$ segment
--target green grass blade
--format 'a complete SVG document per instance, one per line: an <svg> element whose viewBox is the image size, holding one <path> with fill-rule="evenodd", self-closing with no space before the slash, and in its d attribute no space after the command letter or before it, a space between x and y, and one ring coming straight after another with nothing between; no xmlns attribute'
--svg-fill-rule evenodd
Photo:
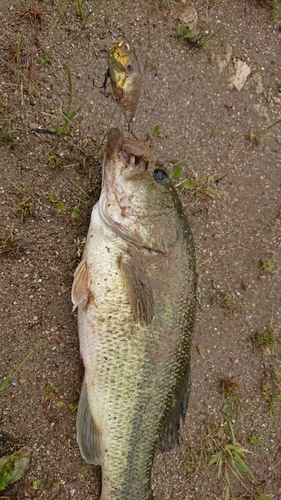
<svg viewBox="0 0 281 500"><path fill-rule="evenodd" d="M22 361L19 365L16 369L14 369L16 370L6 377L5 378L0 386L0 392L1 392L10 384L12 380L15 376L20 370L23 366L34 353L37 350L46 345L49 341L47 340L48 341L44 341L36 345Z"/></svg>

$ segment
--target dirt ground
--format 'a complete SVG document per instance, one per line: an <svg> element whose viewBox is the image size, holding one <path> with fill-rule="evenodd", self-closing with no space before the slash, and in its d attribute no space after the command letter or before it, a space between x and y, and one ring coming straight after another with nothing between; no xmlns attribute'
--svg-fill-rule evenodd
<svg viewBox="0 0 281 500"><path fill-rule="evenodd" d="M100 469L83 462L76 442L75 419L83 372L80 362L76 320L70 298L73 273L79 261L89 222L91 208L98 198L101 183L102 141L111 121L127 134L125 120L119 107L113 116L115 102L92 84L102 85L107 65L106 55L109 44L126 36L133 43L142 68L146 64L143 89L133 128L137 137L152 135L153 149L171 174L180 163L182 171L175 184L188 179L187 188L178 188L195 237L198 273L198 303L192 354L192 392L179 446L169 453L157 453L153 471L153 490L156 499L190 500L240 498L260 500L281 500L281 351L280 344L281 324L281 123L265 129L281 117L281 6L254 0L199 0L194 2L199 18L196 38L190 41L178 36L179 21L172 16L187 3L176 1L109 1L49 0L35 1L1 0L0 19L0 136L1 154L0 192L1 356L0 383L10 375L9 383L0 394L0 456L9 454L25 445L31 446L31 463L23 478L2 492L0 498L53 500L57 499L98 500L100 490ZM239 62L247 64L251 71L241 89L232 88L229 79ZM208 41L207 36L216 32L223 25L222 31Z"/></svg>

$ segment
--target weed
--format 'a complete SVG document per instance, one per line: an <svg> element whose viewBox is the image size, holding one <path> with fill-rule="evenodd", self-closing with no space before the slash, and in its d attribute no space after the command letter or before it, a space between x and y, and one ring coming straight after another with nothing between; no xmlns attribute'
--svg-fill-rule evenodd
<svg viewBox="0 0 281 500"><path fill-rule="evenodd" d="M3 128L1 127L0 139L0 143L4 143L7 142L8 144L8 148L14 149L13 148L17 141L17 137L14 135L19 131L18 129L14 129L12 125L13 119L14 118L10 117L4 122Z"/></svg>
<svg viewBox="0 0 281 500"><path fill-rule="evenodd" d="M39 9L38 2L34 2L36 3L26 5L20 13L20 17L24 19L27 19L32 28L33 27L36 31L38 26L41 27L41 24L43 12Z"/></svg>
<svg viewBox="0 0 281 500"><path fill-rule="evenodd" d="M187 26L184 23L180 23L178 27L178 35L180 38L187 39L192 43L196 43L196 33L194 32Z"/></svg>
<svg viewBox="0 0 281 500"><path fill-rule="evenodd" d="M8 103L5 99L0 97L0 114L4 112L8 107Z"/></svg>
<svg viewBox="0 0 281 500"><path fill-rule="evenodd" d="M258 438L254 436L250 436L249 438L249 442L258 448L260 451L264 452L264 443Z"/></svg>
<svg viewBox="0 0 281 500"><path fill-rule="evenodd" d="M262 390L261 388L262 394L265 400L269 405L271 414L272 414L273 417L276 407L276 405L281 403L281 394L279 393L273 393L270 388L269 385L265 384L266 385L262 385Z"/></svg>
<svg viewBox="0 0 281 500"><path fill-rule="evenodd" d="M42 481L38 479L36 480L34 480L31 487L32 487L32 489L36 491L38 490L40 485Z"/></svg>
<svg viewBox="0 0 281 500"><path fill-rule="evenodd" d="M46 55L42 57L38 57L36 60L37 64L41 65L45 68L49 68L52 64L52 58L48 55L46 53Z"/></svg>
<svg viewBox="0 0 281 500"><path fill-rule="evenodd" d="M86 477L90 477L89 469L88 466L83 465L81 468L81 470L82 474Z"/></svg>
<svg viewBox="0 0 281 500"><path fill-rule="evenodd" d="M178 30L178 36L181 38L185 39L195 47L198 48L203 48L208 42L212 40L213 41L221 40L229 36L228 32L224 34L219 34L225 27L225 25L221 25L216 31L205 36L201 35L203 36L198 37L196 33L191 30L183 23L179 25Z"/></svg>
<svg viewBox="0 0 281 500"><path fill-rule="evenodd" d="M65 205L60 201L56 194L50 193L48 196L49 200L56 205L57 209L61 211L66 211L67 209Z"/></svg>
<svg viewBox="0 0 281 500"><path fill-rule="evenodd" d="M271 19L274 20L278 20L279 18L278 13L274 10L272 10L271 13Z"/></svg>
<svg viewBox="0 0 281 500"><path fill-rule="evenodd" d="M65 0L60 10L59 14L51 28L49 32L49 34L51 34L55 28L60 19L66 10L67 9L68 1L69 0Z"/></svg>
<svg viewBox="0 0 281 500"><path fill-rule="evenodd" d="M166 5L170 3L175 3L175 0L159 0L159 6L161 7Z"/></svg>
<svg viewBox="0 0 281 500"><path fill-rule="evenodd" d="M74 243L76 244L77 248L77 257L80 258L83 252L84 247L86 240L86 238L83 238L81 241L79 237L76 239L74 239Z"/></svg>
<svg viewBox="0 0 281 500"><path fill-rule="evenodd" d="M0 255L11 255L16 254L23 250L24 250L25 246L24 242L18 237L14 235L13 228L11 228L7 236L3 237L0 237Z"/></svg>
<svg viewBox="0 0 281 500"><path fill-rule="evenodd" d="M215 134L219 128L220 126L220 124L218 123L216 124L215 124L213 128L211 130L211 135L215 135Z"/></svg>
<svg viewBox="0 0 281 500"><path fill-rule="evenodd" d="M221 299L222 305L226 307L229 311L233 311L238 300L237 296L234 294L233 293L229 294L223 295Z"/></svg>
<svg viewBox="0 0 281 500"><path fill-rule="evenodd" d="M256 133L250 132L251 133L245 137L251 142L256 145L261 144L264 140L268 140L270 138L271 132L269 132L270 129L274 127L279 123L281 122L281 118L278 118L278 119L268 125Z"/></svg>
<svg viewBox="0 0 281 500"><path fill-rule="evenodd" d="M222 477L226 485L225 498L229 498L232 493L231 485L229 475L229 471L239 480L243 479L243 474L247 474L251 479L255 480L254 475L245 462L246 457L245 453L251 453L241 445L236 440L232 423L228 421L228 425L231 436L230 442L219 442L219 448L212 456L207 466L217 465L217 474L218 478Z"/></svg>
<svg viewBox="0 0 281 500"><path fill-rule="evenodd" d="M22 43L25 33L25 31L23 31L18 33L16 37L14 46L15 62L15 67L14 72L15 78L18 84L20 84L23 79L23 74L21 68L21 59Z"/></svg>
<svg viewBox="0 0 281 500"><path fill-rule="evenodd" d="M272 498L267 496L259 489L257 489L254 494L254 495L250 497L249 496L247 500L273 500Z"/></svg>
<svg viewBox="0 0 281 500"><path fill-rule="evenodd" d="M233 317L237 312L238 310L243 308L247 306L244 304L239 304L239 300L237 296L233 293L229 293L225 294L220 288L219 286L213 283L212 285L215 291L210 297L210 302L212 306L217 306L221 307L226 310L227 314L228 314Z"/></svg>
<svg viewBox="0 0 281 500"><path fill-rule="evenodd" d="M190 468L196 459L198 463L202 465L208 471L212 470L212 466L216 466L217 470L217 477L223 479L225 492L224 498L229 499L230 495L234 498L232 493L231 480L232 476L234 476L242 483L243 476L244 474L248 475L251 479L256 480L252 472L246 462L246 453L251 453L237 442L235 435L233 426L230 420L223 422L208 429L208 439L204 443L204 449L205 457L202 456L203 452L202 449L200 455L193 450L191 450L192 454L192 462L187 463L189 468Z"/></svg>
<svg viewBox="0 0 281 500"><path fill-rule="evenodd" d="M271 374L272 376L272 380L275 385L280 389L281 389L281 372L277 371L278 370L273 369Z"/></svg>
<svg viewBox="0 0 281 500"><path fill-rule="evenodd" d="M34 353L36 351L46 345L49 341L47 340L48 341L43 341L43 342L36 345L23 360L14 371L5 377L1 385L0 386L0 392L2 392L12 381L15 376Z"/></svg>
<svg viewBox="0 0 281 500"><path fill-rule="evenodd" d="M241 401L240 394L239 396L238 389L238 383L235 376L234 375L221 380L221 386L223 397L233 399L237 405L239 405Z"/></svg>
<svg viewBox="0 0 281 500"><path fill-rule="evenodd" d="M18 211L22 220L24 220L27 216L32 215L33 211L32 204L27 202L30 200L30 197L26 197L28 198L24 198L17 206L14 210Z"/></svg>
<svg viewBox="0 0 281 500"><path fill-rule="evenodd" d="M272 351L276 350L277 346L277 342L281 340L281 337L278 335L276 333L279 327L275 328L269 325L265 330L256 332L252 338L252 340L255 346L261 347L261 350L262 348L264 354L268 355Z"/></svg>
<svg viewBox="0 0 281 500"><path fill-rule="evenodd" d="M220 195L221 191L213 189L210 185L213 180L214 180L215 174L208 173L204 173L199 176L191 167L188 167L192 173L192 177L185 179L177 184L176 183L175 188L183 187L185 189L190 190L190 194L195 196L196 200L208 197L214 199ZM178 178L181 174L181 167L177 166L172 175L172 178ZM185 161L181 162L185 164Z"/></svg>
<svg viewBox="0 0 281 500"><path fill-rule="evenodd" d="M77 16L81 19L85 19L86 22L90 20L90 19L93 15L101 3L102 2L97 3L86 15L86 13L84 9L84 5L86 2L86 0L76 0L76 12Z"/></svg>
<svg viewBox="0 0 281 500"><path fill-rule="evenodd" d="M48 152L47 157L47 158L51 167L54 168L56 168L60 166L61 162L62 161L60 157L54 154L49 154Z"/></svg>
<svg viewBox="0 0 281 500"><path fill-rule="evenodd" d="M31 196L22 191L12 180L7 177L8 180L13 186L23 197L22 201L17 205L18 206L12 209L18 212L19 212L20 216L22 220L29 215L32 215L33 211L32 205L33 204L28 201L31 199Z"/></svg>
<svg viewBox="0 0 281 500"><path fill-rule="evenodd" d="M274 273L276 270L277 265L276 264L272 258L273 256L273 254L269 252L267 252L264 257L261 258L259 263L261 271L261 274L266 272L269 273Z"/></svg>
<svg viewBox="0 0 281 500"><path fill-rule="evenodd" d="M69 92L69 98L68 103L67 110L65 114L63 114L64 118L64 121L62 125L58 124L56 128L56 132L59 136L68 134L68 129L70 125L73 120L81 110L83 106L79 106L77 109L73 110L72 109L73 88L72 81L72 74L70 68L66 67L66 71L68 80Z"/></svg>
<svg viewBox="0 0 281 500"><path fill-rule="evenodd" d="M201 444L199 453L193 449L190 450L191 454L191 460L187 462L188 472L194 470L191 475L198 473L198 468L202 465L209 474L212 471L214 466L216 466L216 474L218 478L223 480L225 493L223 499L235 498L232 492L231 484L233 476L245 487L242 481L245 474L251 479L255 480L254 475L246 463L246 454L251 452L238 443L236 439L233 425L228 415L220 422L215 422L212 426L208 426L207 431L207 438Z"/></svg>
<svg viewBox="0 0 281 500"><path fill-rule="evenodd" d="M60 483L58 482L56 484L55 482L52 489L52 493L53 492L55 493L59 491L60 487Z"/></svg>
<svg viewBox="0 0 281 500"><path fill-rule="evenodd" d="M91 203L91 199L89 195L87 193L81 186L71 179L70 178L70 183L81 191L83 196L80 197L80 202L81 200L84 204L89 205Z"/></svg>
<svg viewBox="0 0 281 500"><path fill-rule="evenodd" d="M68 405L70 410L72 411L70 412L74 412L77 411L78 407L78 404L69 403L71 404Z"/></svg>
<svg viewBox="0 0 281 500"><path fill-rule="evenodd" d="M154 127L152 133L149 134L149 137L152 139L154 139L155 136L161 137L161 138L165 136L160 132L160 127L161 126L157 125L155 126Z"/></svg>

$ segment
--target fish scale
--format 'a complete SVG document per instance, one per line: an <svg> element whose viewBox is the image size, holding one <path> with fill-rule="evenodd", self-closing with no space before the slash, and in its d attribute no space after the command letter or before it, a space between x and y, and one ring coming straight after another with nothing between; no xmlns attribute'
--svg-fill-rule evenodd
<svg viewBox="0 0 281 500"><path fill-rule="evenodd" d="M74 306L78 305L78 325L81 355L85 366L85 375L78 408L77 421L78 441L82 455L88 462L102 465L102 500L139 500L152 499L151 486L151 471L158 442L163 450L177 442L180 419L184 417L189 391L190 338L194 319L196 278L193 239L179 200L167 174L147 159L138 161L132 169L132 158L125 162L119 132L114 128L109 134L103 170L103 186L100 199L93 211L83 256L75 274L72 295ZM120 215L118 195L130 199L130 213Z"/></svg>

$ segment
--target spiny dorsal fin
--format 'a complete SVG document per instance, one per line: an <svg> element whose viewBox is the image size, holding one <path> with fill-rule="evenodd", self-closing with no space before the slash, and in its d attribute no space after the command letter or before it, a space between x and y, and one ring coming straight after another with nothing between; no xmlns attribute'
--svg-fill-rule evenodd
<svg viewBox="0 0 281 500"><path fill-rule="evenodd" d="M152 286L148 275L141 261L139 262L135 259L131 259L128 261L120 261L120 267L124 274L130 303L135 322L138 322L143 325L149 325L153 319L154 313L154 303Z"/></svg>
<svg viewBox="0 0 281 500"><path fill-rule="evenodd" d="M84 379L81 391L78 408L76 424L77 430L77 439L82 457L90 464L98 465L102 465L103 459L101 448L101 438L100 433L93 419L89 406L86 383Z"/></svg>
<svg viewBox="0 0 281 500"><path fill-rule="evenodd" d="M78 266L74 274L74 280L73 282L71 296L73 304L73 312L79 304L85 299L87 298L88 292L88 268L86 259L83 259Z"/></svg>

